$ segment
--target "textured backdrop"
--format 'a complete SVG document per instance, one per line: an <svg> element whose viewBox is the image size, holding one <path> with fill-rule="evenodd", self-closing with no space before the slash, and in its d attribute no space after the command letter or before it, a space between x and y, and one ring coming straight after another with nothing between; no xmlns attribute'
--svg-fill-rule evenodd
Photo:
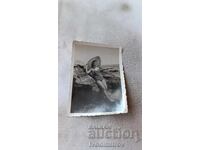
<svg viewBox="0 0 200 150"><path fill-rule="evenodd" d="M58 54L59 60L59 79L58 83L59 91L58 99L59 113L59 150L71 150L106 149L116 149L111 147L103 147L99 148L89 147L89 142L98 143L106 143L124 144L124 147L118 148L117 149L132 150L141 150L142 148L141 140L142 128L142 75L142 52L141 29L142 25L141 18L141 0L110 0L106 1L100 0L59 0L59 34L58 32L59 40L59 50ZM68 100L69 86L69 74L71 62L71 46L73 40L78 40L90 42L104 43L109 44L122 46L124 50L123 55L123 62L125 73L129 110L128 114L108 116L92 117L82 117L70 118L66 116L66 109ZM89 126L100 127L104 126L112 128L112 129L119 128L123 130L133 131L134 134L133 138L112 139L88 139Z"/></svg>

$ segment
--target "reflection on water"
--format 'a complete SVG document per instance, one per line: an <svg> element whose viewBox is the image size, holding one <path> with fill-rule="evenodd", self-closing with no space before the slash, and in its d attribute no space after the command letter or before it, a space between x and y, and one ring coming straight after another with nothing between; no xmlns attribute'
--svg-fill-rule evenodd
<svg viewBox="0 0 200 150"><path fill-rule="evenodd" d="M74 112L79 113L99 112L106 112L121 111L122 108L118 107L120 106L121 98L121 91L119 88L115 90L114 94L118 93L119 98L118 101L112 102L106 97L103 91L97 92L93 91L90 86L84 86L84 88L76 87L73 90L72 99L72 103L71 112L74 113Z"/></svg>

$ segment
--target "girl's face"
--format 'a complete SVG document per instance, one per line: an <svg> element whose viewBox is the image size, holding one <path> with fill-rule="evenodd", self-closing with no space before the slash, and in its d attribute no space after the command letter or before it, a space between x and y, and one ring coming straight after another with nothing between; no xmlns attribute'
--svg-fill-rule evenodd
<svg viewBox="0 0 200 150"><path fill-rule="evenodd" d="M98 62L96 61L93 62L93 67L97 67L98 66Z"/></svg>

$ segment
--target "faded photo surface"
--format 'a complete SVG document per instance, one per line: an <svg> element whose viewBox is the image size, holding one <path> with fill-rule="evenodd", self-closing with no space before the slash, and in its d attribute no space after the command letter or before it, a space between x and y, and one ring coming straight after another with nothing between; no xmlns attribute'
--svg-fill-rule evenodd
<svg viewBox="0 0 200 150"><path fill-rule="evenodd" d="M71 106L71 113L85 113L89 115L93 113L100 113L119 112L123 113L126 109L125 100L122 95L123 90L122 90L123 78L120 76L124 73L120 73L121 70L120 65L120 60L121 52L119 48L114 48L91 45L75 42L73 49L73 81L72 85Z"/></svg>

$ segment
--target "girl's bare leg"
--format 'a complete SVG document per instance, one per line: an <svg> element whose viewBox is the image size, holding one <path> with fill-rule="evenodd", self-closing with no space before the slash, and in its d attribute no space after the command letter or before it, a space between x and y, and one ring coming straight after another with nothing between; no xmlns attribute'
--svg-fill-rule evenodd
<svg viewBox="0 0 200 150"><path fill-rule="evenodd" d="M112 97L110 93L109 93L107 89L107 85L105 80L100 81L99 79L97 82L97 83L103 90L106 96L111 102L115 101Z"/></svg>
<svg viewBox="0 0 200 150"><path fill-rule="evenodd" d="M103 83L106 90L107 90L107 84L104 78L102 81L102 83Z"/></svg>
<svg viewBox="0 0 200 150"><path fill-rule="evenodd" d="M104 90L106 90L106 88L103 82L99 80L98 79L97 84Z"/></svg>
<svg viewBox="0 0 200 150"><path fill-rule="evenodd" d="M100 81L99 79L97 82L97 83L105 92L107 89L107 84L105 80Z"/></svg>

